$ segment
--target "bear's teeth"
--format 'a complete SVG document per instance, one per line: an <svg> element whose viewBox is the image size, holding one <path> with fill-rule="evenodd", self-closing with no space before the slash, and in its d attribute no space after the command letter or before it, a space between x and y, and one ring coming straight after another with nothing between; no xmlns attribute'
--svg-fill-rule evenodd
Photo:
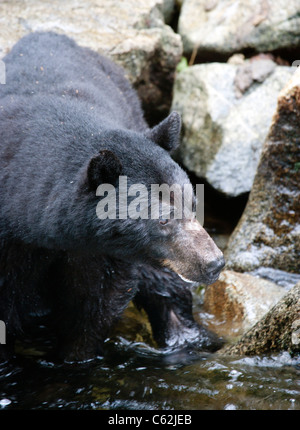
<svg viewBox="0 0 300 430"><path fill-rule="evenodd" d="M193 283L195 282L186 278L180 274L178 272L178 276L184 281L189 283Z"/></svg>

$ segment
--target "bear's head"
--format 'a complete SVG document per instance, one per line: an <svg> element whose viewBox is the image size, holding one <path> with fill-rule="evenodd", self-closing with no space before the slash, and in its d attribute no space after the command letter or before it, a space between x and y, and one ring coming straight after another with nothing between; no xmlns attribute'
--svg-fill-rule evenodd
<svg viewBox="0 0 300 430"><path fill-rule="evenodd" d="M101 137L101 149L89 162L86 169L86 181L88 192L93 195L94 225L95 236L101 250L114 257L148 261L165 266L176 272L181 278L189 282L197 282L208 284L215 282L224 264L223 255L197 219L196 200L193 188L187 175L173 159L170 154L178 144L181 124L180 116L174 111L163 121L152 129L142 133L125 130L111 130Z"/></svg>

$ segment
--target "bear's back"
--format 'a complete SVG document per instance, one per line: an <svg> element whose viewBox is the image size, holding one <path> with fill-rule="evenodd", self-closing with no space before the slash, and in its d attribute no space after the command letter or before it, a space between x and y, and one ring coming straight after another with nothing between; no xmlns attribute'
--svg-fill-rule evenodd
<svg viewBox="0 0 300 430"><path fill-rule="evenodd" d="M114 122L118 127L118 120L121 126L138 131L143 131L146 127L139 101L136 94L131 87L124 75L124 71L110 60L87 48L78 46L73 40L65 36L50 32L44 33L33 33L21 39L4 59L6 70L6 84L0 87L0 100L7 96L21 96L30 97L36 95L43 95L48 96L55 95L61 98L72 98L86 103L88 109L98 109L103 121Z"/></svg>
<svg viewBox="0 0 300 430"><path fill-rule="evenodd" d="M65 206L72 213L72 203L76 202L81 182L91 158L103 149L117 150L118 146L127 144L125 138L147 129L138 98L125 77L123 70L109 60L86 48L79 47L75 42L68 38L54 33L34 33L21 39L4 59L6 67L6 84L0 86L0 235L9 236L27 237L31 239L37 237L36 229L45 236L54 237L53 231L65 216ZM83 211L77 204L79 213Z"/></svg>

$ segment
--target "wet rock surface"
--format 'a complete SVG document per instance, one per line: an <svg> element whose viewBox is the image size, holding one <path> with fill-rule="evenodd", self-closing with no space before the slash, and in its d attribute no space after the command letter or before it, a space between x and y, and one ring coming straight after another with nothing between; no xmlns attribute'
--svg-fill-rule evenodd
<svg viewBox="0 0 300 430"><path fill-rule="evenodd" d="M290 67L278 66L270 57L258 56L250 60L242 60L238 62L201 64L192 66L177 74L175 82L172 109L180 112L182 116L183 128L181 145L177 155L185 167L199 178L205 178L212 187L230 197L238 196L251 190L263 143L267 135L277 103L277 97L279 92L292 75L293 71Z"/></svg>
<svg viewBox="0 0 300 430"><path fill-rule="evenodd" d="M282 351L288 351L293 354L300 353L300 283L298 283L261 319L241 337L239 341L233 345L227 345L221 352L229 355L258 355L266 353Z"/></svg>
<svg viewBox="0 0 300 430"><path fill-rule="evenodd" d="M277 284L278 285L285 288L286 291L289 291L296 283L300 282L300 273L290 273L282 270L265 267L259 267L248 274L265 279Z"/></svg>
<svg viewBox="0 0 300 430"><path fill-rule="evenodd" d="M232 336L237 336L244 333L261 318L283 297L286 292L283 288L270 281L247 274L225 270L221 274L218 281L211 285L206 287L204 297L203 307L204 311L212 314L215 320L214 328L219 335Z"/></svg>
<svg viewBox="0 0 300 430"><path fill-rule="evenodd" d="M80 45L88 47L111 58L125 68L128 77L137 90L142 100L147 120L152 123L156 123L168 113L171 104L173 80L176 66L181 57L182 47L180 36L164 23L164 15L170 20L174 3L167 0L133 1L109 0L105 1L89 0L83 3L79 0L55 1L44 0L37 2L32 0L0 2L1 29L0 40L0 57L4 56L21 37L33 31L52 31L70 36Z"/></svg>
<svg viewBox="0 0 300 430"><path fill-rule="evenodd" d="M260 161L246 208L238 224L230 238L226 251L227 263L227 268L239 271L250 271L261 267L269 267L293 273L299 273L300 249L300 190L299 186L300 180L300 171L298 167L300 156L300 69L297 69L292 78L279 95L277 109L267 138L264 144Z"/></svg>

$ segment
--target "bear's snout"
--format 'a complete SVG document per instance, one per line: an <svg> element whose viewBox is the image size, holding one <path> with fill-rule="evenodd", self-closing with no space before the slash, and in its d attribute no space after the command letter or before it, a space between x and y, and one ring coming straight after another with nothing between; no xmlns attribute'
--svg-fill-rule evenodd
<svg viewBox="0 0 300 430"><path fill-rule="evenodd" d="M178 231L174 229L169 248L173 251L161 262L166 266L170 268L180 276L182 280L192 283L200 283L208 285L216 281L225 265L225 260L222 252L217 246L209 235L201 225L196 221L188 221L184 223L184 228Z"/></svg>
<svg viewBox="0 0 300 430"><path fill-rule="evenodd" d="M225 264L225 260L223 255L221 255L221 256L214 260L210 262L207 266L207 276L211 278L213 281L211 282L214 282L218 278L221 271L224 268Z"/></svg>
<svg viewBox="0 0 300 430"><path fill-rule="evenodd" d="M225 260L223 256L222 254L222 256L215 260L209 263L207 267L207 272L211 274L212 275L219 274L220 272L223 268L225 264Z"/></svg>

